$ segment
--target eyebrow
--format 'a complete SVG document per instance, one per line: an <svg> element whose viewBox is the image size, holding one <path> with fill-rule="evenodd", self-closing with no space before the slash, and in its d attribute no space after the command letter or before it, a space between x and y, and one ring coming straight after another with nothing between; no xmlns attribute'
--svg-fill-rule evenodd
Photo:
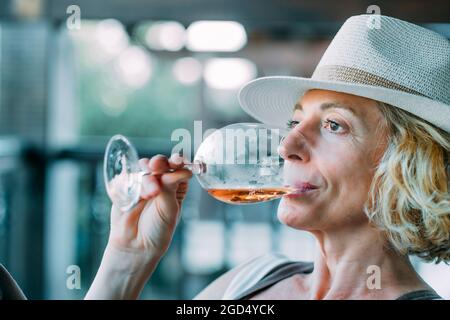
<svg viewBox="0 0 450 320"><path fill-rule="evenodd" d="M353 114L354 116L358 116L355 110L352 108L348 106L337 103L331 102L325 102L320 105L320 108L322 111L333 108L338 108L347 110ZM303 111L303 107L300 103L296 103L294 107L294 111L298 110Z"/></svg>

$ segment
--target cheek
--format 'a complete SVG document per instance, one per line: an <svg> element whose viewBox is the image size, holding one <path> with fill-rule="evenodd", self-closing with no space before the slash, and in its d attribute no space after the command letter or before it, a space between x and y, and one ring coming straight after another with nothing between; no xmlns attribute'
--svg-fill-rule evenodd
<svg viewBox="0 0 450 320"><path fill-rule="evenodd" d="M335 211L336 217L339 220L346 223L351 223L365 218L365 214L363 214L363 209L367 200L372 179L369 169L365 167L363 162L358 159L352 159L350 157L344 165L336 166L330 169L338 173L333 178L333 188L331 188L330 203L333 208L338 208L340 209Z"/></svg>
<svg viewBox="0 0 450 320"><path fill-rule="evenodd" d="M366 154L349 145L335 146L328 145L326 149L316 152L311 159L311 163L302 168L302 173L312 170L315 176L321 176L324 184L324 190L319 196L306 201L302 199L289 199L283 198L280 202L277 213L280 222L291 227L302 229L327 228L331 226L354 224L364 220L365 216L362 212L363 206L367 198L370 185L372 179ZM286 172L291 178L295 177L299 169L295 166L290 167L287 162Z"/></svg>
<svg viewBox="0 0 450 320"><path fill-rule="evenodd" d="M370 179L370 172L367 159L367 155L346 145L346 147L333 149L329 148L327 153L320 158L319 166L322 168L322 173L328 181L329 180L334 185L351 185L354 187L360 182Z"/></svg>
<svg viewBox="0 0 450 320"><path fill-rule="evenodd" d="M367 155L359 150L348 147L330 150L325 158L324 156L318 164L321 167L320 170L327 183L327 188L325 196L325 201L332 207L337 207L341 208L343 212L353 212L362 210L363 206L367 199L369 190L373 175L368 164Z"/></svg>

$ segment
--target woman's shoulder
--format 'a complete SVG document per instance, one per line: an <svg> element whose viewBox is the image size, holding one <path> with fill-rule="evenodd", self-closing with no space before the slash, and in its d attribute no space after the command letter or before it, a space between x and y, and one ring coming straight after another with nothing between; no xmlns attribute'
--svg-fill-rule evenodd
<svg viewBox="0 0 450 320"><path fill-rule="evenodd" d="M218 278L197 295L194 299L205 299L209 300L224 299L234 299L244 292L258 284L259 282L271 272L278 267L291 263L292 261L282 254L274 253L270 253L249 260L241 264L227 272Z"/></svg>

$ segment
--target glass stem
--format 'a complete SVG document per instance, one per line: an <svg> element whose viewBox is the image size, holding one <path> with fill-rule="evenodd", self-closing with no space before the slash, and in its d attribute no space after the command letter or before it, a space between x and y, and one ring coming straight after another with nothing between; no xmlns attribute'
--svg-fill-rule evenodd
<svg viewBox="0 0 450 320"><path fill-rule="evenodd" d="M206 164L202 162L198 161L195 161L191 163L184 163L183 169L184 168L190 170L195 175L200 175L206 172ZM150 175L153 173L149 170L143 170L139 173L143 176ZM176 170L174 169L170 169L166 172L173 172Z"/></svg>

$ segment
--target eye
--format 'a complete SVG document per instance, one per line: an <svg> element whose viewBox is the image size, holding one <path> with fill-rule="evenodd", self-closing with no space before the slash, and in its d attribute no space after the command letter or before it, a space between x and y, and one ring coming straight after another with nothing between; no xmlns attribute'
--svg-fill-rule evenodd
<svg viewBox="0 0 450 320"><path fill-rule="evenodd" d="M334 133L343 133L344 128L338 123L334 121L327 119L324 124L324 128L325 128L331 132Z"/></svg>
<svg viewBox="0 0 450 320"><path fill-rule="evenodd" d="M287 125L288 130L289 129L292 129L297 126L300 122L301 121L289 120L286 125Z"/></svg>

